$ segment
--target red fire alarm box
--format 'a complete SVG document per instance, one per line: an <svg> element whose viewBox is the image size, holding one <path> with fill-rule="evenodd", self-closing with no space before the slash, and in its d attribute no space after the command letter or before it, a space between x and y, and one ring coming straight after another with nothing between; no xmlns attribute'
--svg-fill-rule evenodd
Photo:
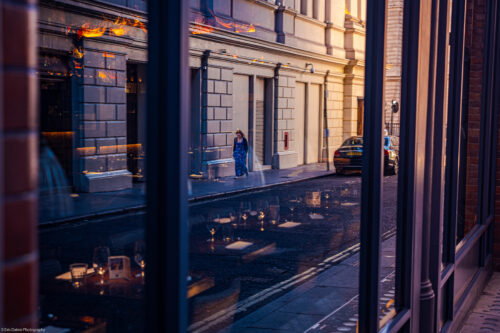
<svg viewBox="0 0 500 333"><path fill-rule="evenodd" d="M289 149L289 134L288 132L284 132L284 149L287 150Z"/></svg>

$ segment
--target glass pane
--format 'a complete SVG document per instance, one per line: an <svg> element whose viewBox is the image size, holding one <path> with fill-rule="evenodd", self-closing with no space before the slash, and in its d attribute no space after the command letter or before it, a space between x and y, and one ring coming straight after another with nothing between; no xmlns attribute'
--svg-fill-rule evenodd
<svg viewBox="0 0 500 333"><path fill-rule="evenodd" d="M445 60L446 58L445 79L446 80L445 87L443 108L444 112L443 117L443 162L443 170L446 170L448 158L447 156L448 152L448 117L449 93L452 88L450 80L451 58L451 51L450 40L452 25L453 0L450 0L448 4L447 21L447 29L448 33ZM450 226L448 222L444 222L443 225L442 248L442 255L441 260L442 262L441 269L444 269L446 263L450 262L449 242L450 234Z"/></svg>
<svg viewBox="0 0 500 333"><path fill-rule="evenodd" d="M458 203L456 244L458 244L472 229L477 224L478 200L478 180L480 140L481 99L483 66L482 57L482 50L484 42L484 38L477 38L482 35L484 30L483 26L473 25L475 18L485 14L483 8L474 8L467 11L465 30L466 28L463 68L463 85L462 110L460 130L460 153L458 162L459 168Z"/></svg>
<svg viewBox="0 0 500 333"><path fill-rule="evenodd" d="M146 2L141 0L101 1L89 11L91 5L72 1L73 9L46 2L39 9L39 62L40 176L39 237L40 259L40 328L61 332L142 332L144 324L144 287L145 249L144 237L145 205L145 143L147 32Z"/></svg>
<svg viewBox="0 0 500 333"><path fill-rule="evenodd" d="M189 315L189 332L250 332L264 330L303 331L356 331L359 266L359 250L362 138L364 108L364 74L366 5L364 1L284 1L279 9L275 1L191 1L190 49L191 97L189 147L190 230L188 291ZM394 247L397 177L390 174L395 163L390 163L384 184L387 194L384 198L384 292L391 297L380 306L390 312L394 277ZM386 146L393 162L397 156L399 114L391 111L392 99L399 101L399 95L388 95L387 122L392 118L392 131Z"/></svg>
<svg viewBox="0 0 500 333"><path fill-rule="evenodd" d="M386 325L396 314L395 304L396 256L396 228L397 224L398 188L399 157L400 149L400 126L401 112L403 112L400 107L401 101L402 50L403 20L404 2L400 0L388 0L386 10L386 40L385 51L386 61L385 84L385 110L384 114L385 130L383 141L384 145L384 161L385 175L383 185L383 215L382 220L384 232L381 237L381 249L379 285L379 297L380 315L379 327Z"/></svg>

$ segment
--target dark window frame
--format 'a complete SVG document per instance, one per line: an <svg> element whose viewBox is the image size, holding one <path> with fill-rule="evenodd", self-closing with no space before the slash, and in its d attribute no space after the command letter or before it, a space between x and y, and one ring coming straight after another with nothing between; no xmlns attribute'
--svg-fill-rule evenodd
<svg viewBox="0 0 500 333"><path fill-rule="evenodd" d="M188 261L187 252L187 152L188 114L177 110L189 109L188 36L188 1L172 1L152 1L148 2L149 24L148 108L157 112L148 112L148 215L146 233L148 244L146 283L147 331L185 332L187 328L186 278ZM419 294L421 258L417 250L422 241L414 231L422 225L415 223L416 208L420 204L411 193L415 188L415 182L425 175L420 169L415 172L417 162L415 154L409 154L407 149L415 146L417 126L416 107L418 74L420 1L405 0L404 16L402 109L409 115L402 114L401 137L402 154L400 160L401 170L398 187L399 194L407 193L398 201L397 266L397 316L389 323L388 332L405 331L418 326L419 300L414 297ZM380 243L381 200L383 172L382 140L383 136L383 84L365 84L365 91L367 110L364 114L365 131L364 140L369 143L365 148L362 187L361 249L360 282L360 332L378 332L378 287ZM375 41L385 38L385 0L368 1L367 16L366 82L383 82L384 55ZM494 153L481 183L487 197L488 217L478 228L473 236L461 250L464 254L478 240L485 244L485 237L491 237L491 218L494 196L494 189L483 186L489 177L495 176ZM498 107L500 98L490 95L488 113L491 127L481 140L490 143L483 148L482 154L493 153L497 132L498 115L492 113L492 105ZM435 264L431 273L439 272L438 290L444 289L453 278L456 261L454 241L445 250L451 253L449 263L443 270ZM454 32L452 36L452 62L461 74L460 44L463 48L463 36ZM453 303L453 287L443 296L452 307L447 313L453 320L456 310ZM495 78L494 89L500 88L500 64L494 63L494 70ZM463 16L454 16L454 31L465 23ZM482 257L489 261L492 246L482 246ZM455 11L464 11L465 0L454 1ZM434 159L434 178L442 171L442 164ZM440 19L438 38L438 47L442 45L443 27ZM499 15L496 9L487 19L497 22ZM456 206L446 206L448 221ZM447 173L448 185L453 190L454 183L449 181L455 172ZM444 93L440 89L435 97L438 104ZM431 244L433 248L439 250L441 244L440 240ZM500 53L500 43L493 38L496 50ZM453 236L457 233L452 222L449 230ZM495 24L496 36L500 36L500 27ZM485 55L487 62L493 61L489 55ZM437 120L434 129L443 124ZM451 328L448 322L443 330ZM451 96L449 102L457 102ZM439 314L439 304L435 312Z"/></svg>
<svg viewBox="0 0 500 333"><path fill-rule="evenodd" d="M492 234L494 195L491 184L495 177L497 124L498 120L497 110L500 102L500 98L493 93L500 88L498 76L500 72L500 63L495 57L500 51L500 42L498 38L500 31L498 21L500 17L500 8L496 2L487 2L486 8L485 39L482 82L481 103L480 138L477 223L461 242L455 244L457 232L458 190L457 186L460 169L460 134L462 98L464 79L462 75L464 59L464 40L463 36L466 19L463 14L466 10L466 0L454 1L453 24L451 38L451 62L457 70L450 72L450 87L448 117L448 139L445 186L445 206L443 242L443 266L438 275L438 299L443 298L444 309L439 309L437 315L444 314L442 331L452 331L458 328L458 318L464 316L473 300L473 295L483 288L492 264ZM478 268L470 277L465 277L460 266L472 256Z"/></svg>

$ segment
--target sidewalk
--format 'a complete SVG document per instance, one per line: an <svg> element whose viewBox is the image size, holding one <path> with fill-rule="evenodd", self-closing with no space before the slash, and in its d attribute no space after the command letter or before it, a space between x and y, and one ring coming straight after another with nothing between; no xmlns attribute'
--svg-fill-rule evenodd
<svg viewBox="0 0 500 333"><path fill-rule="evenodd" d="M138 183L131 189L113 192L85 193L72 193L61 191L49 194L40 194L40 223L45 225L73 220L79 220L92 218L103 215L115 214L143 209L145 205L145 183ZM274 169L249 173L248 177L241 177L236 179L232 177L221 178L212 180L204 179L190 179L188 184L189 198L190 202L203 200L253 190L264 189L268 187L335 174L333 171L326 171L326 164L321 163L301 166L293 168L280 170Z"/></svg>
<svg viewBox="0 0 500 333"><path fill-rule="evenodd" d="M212 180L204 179L192 179L190 183L190 201L195 201L224 195L233 194L246 191L249 189L261 189L276 185L294 182L329 175L335 173L332 171L326 171L326 163L319 163L300 166L288 169L272 169L261 171L251 172L248 177L244 176L239 178L229 177Z"/></svg>
<svg viewBox="0 0 500 333"><path fill-rule="evenodd" d="M224 333L267 332L356 332L358 303L359 257L359 243L325 260L320 264L276 286L267 289L251 300L245 299L202 321L192 324L189 328L189 332L196 333L211 331L219 325L232 320L236 317L245 316L220 332ZM392 232L382 244L381 279L380 305L381 309L381 317L393 313L395 262L395 236ZM287 288L291 290L246 316L245 312L252 306L258 306L257 302ZM303 280L307 281L301 284Z"/></svg>
<svg viewBox="0 0 500 333"><path fill-rule="evenodd" d="M500 273L494 272L490 280L478 300L473 309L469 314L460 333L471 333L494 332L500 332Z"/></svg>

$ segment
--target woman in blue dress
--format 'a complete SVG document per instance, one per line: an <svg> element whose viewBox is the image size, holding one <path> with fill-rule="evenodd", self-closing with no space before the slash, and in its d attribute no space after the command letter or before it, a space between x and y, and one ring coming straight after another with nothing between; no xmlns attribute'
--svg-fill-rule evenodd
<svg viewBox="0 0 500 333"><path fill-rule="evenodd" d="M247 140L244 135L244 134L241 130L237 129L236 133L236 137L234 139L233 151L233 155L235 162L235 172L237 177L245 175L249 176L248 175L248 170L246 164L247 155L248 149L248 144Z"/></svg>

